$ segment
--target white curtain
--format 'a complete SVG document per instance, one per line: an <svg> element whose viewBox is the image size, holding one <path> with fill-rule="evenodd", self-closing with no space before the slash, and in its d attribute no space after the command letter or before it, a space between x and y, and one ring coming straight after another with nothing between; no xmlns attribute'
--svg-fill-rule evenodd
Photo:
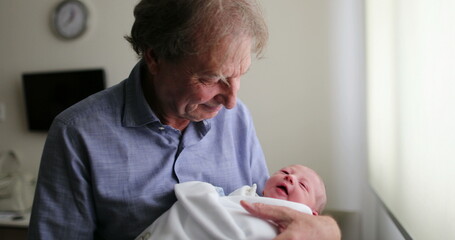
<svg viewBox="0 0 455 240"><path fill-rule="evenodd" d="M416 239L455 239L455 55L455 0L366 0L367 91L368 107L368 150L370 182L382 200L412 237Z"/></svg>

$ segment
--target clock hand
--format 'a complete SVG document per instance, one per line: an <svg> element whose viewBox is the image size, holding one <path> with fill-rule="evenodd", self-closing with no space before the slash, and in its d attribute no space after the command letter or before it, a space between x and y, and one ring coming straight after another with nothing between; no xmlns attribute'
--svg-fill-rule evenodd
<svg viewBox="0 0 455 240"><path fill-rule="evenodd" d="M75 12L74 9L70 9L70 13L69 17L65 23L65 25L66 25L70 24L73 20L75 16Z"/></svg>

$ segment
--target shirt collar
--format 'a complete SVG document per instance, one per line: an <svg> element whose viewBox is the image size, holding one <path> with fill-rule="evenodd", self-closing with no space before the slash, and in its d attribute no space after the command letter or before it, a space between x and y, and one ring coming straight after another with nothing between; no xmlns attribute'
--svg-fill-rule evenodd
<svg viewBox="0 0 455 240"><path fill-rule="evenodd" d="M125 107L124 107L122 123L125 127L139 127L154 122L159 122L159 120L152 110L147 102L143 93L141 81L142 77L142 69L145 64L144 60L140 60L135 66L131 72L126 82L125 91Z"/></svg>

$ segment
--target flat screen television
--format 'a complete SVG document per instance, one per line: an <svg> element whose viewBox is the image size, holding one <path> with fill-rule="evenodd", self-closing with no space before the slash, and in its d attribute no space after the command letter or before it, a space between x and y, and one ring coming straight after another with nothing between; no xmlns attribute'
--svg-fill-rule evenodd
<svg viewBox="0 0 455 240"><path fill-rule="evenodd" d="M53 120L58 114L67 108L85 98L105 88L105 75L103 69L90 69L88 70L80 70L53 72L27 73L22 74L23 87L24 91L28 129L34 131L48 131Z"/></svg>

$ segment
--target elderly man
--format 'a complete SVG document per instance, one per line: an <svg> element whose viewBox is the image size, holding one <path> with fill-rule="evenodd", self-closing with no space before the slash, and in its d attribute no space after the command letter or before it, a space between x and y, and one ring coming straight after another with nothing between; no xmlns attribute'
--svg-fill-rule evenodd
<svg viewBox="0 0 455 240"><path fill-rule="evenodd" d="M29 231L29 239L133 239L176 201L173 188L176 183L196 180L208 182L230 192L243 185L258 184L258 191L262 192L268 173L262 150L258 141L250 114L244 104L236 98L240 85L240 80L250 66L252 52L259 56L267 41L267 29L257 3L252 0L141 0L135 8L135 22L128 40L141 59L126 80L71 107L56 117L50 129L43 153ZM307 217L287 209L264 206L248 205L247 209L258 216L271 219L282 225L283 235L297 235L304 239L335 239L340 237L336 223L329 217Z"/></svg>

